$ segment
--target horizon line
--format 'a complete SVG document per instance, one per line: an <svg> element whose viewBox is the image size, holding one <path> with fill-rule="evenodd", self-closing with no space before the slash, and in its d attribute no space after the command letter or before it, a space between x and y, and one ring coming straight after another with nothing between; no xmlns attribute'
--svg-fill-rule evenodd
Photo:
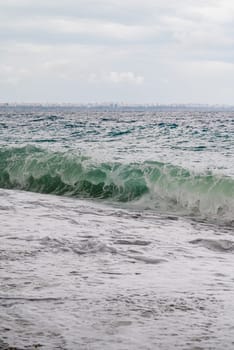
<svg viewBox="0 0 234 350"><path fill-rule="evenodd" d="M96 107L100 106L107 107L163 107L161 106L170 107L180 107L178 106L185 107L234 107L234 104L218 103L214 104L210 103L164 103L156 102L146 103L142 102L138 103L122 102L104 102L106 101L100 102L22 102L8 102L0 102L0 106L77 106Z"/></svg>

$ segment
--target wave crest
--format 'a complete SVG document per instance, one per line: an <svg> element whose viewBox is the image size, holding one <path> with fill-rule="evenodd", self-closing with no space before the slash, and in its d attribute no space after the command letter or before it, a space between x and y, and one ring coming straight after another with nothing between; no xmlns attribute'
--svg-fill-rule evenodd
<svg viewBox="0 0 234 350"><path fill-rule="evenodd" d="M214 175L210 173L202 174L195 174L186 169L170 164L158 162L148 162L127 164L106 162L100 163L84 156L59 152L52 152L32 146L19 148L0 149L0 188L12 188L36 192L89 198L110 199L116 201L127 202L145 208L181 213L205 218L222 220L231 222L234 209L234 181L231 177Z"/></svg>

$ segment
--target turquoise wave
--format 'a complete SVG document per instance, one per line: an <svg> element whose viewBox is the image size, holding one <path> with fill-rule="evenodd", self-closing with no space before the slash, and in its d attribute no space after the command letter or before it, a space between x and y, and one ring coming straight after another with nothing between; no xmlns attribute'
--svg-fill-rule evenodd
<svg viewBox="0 0 234 350"><path fill-rule="evenodd" d="M68 153L54 152L32 146L28 146L21 148L0 148L0 188L17 189L50 194L73 196L81 198L89 198L110 199L114 201L126 202L146 208L186 213L190 215L200 215L204 217L232 220L234 209L234 179L230 177L213 175L212 173L196 174L186 169L170 164L158 162L149 162L125 164L113 162L97 162L87 157Z"/></svg>

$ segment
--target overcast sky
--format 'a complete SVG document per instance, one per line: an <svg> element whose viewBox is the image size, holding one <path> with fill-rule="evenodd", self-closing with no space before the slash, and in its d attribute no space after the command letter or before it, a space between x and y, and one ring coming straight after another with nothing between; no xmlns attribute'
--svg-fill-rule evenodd
<svg viewBox="0 0 234 350"><path fill-rule="evenodd" d="M234 104L234 0L228 0L39 0L0 0L0 102L104 102L147 103L185 103Z"/></svg>

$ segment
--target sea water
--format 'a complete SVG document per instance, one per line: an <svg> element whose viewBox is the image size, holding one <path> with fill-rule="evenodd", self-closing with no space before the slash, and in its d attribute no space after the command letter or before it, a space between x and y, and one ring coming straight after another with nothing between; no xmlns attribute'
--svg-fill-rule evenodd
<svg viewBox="0 0 234 350"><path fill-rule="evenodd" d="M199 112L107 111L57 107L50 108L8 107L0 110L0 312L0 349L35 349L150 349L234 349L234 240L233 236L234 218L234 112Z"/></svg>

